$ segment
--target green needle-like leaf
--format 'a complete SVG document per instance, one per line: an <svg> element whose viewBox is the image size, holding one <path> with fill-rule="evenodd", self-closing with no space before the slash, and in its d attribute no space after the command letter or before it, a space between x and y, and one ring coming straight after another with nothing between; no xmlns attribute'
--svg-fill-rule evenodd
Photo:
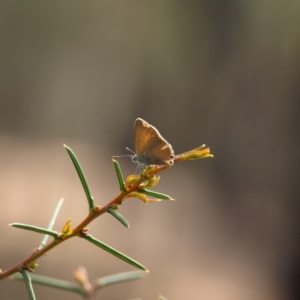
<svg viewBox="0 0 300 300"><path fill-rule="evenodd" d="M48 235L52 236L55 240L58 240L60 237L58 233L58 232L50 230L35 226L25 224L17 223L13 223L9 225L13 227L14 227L31 231Z"/></svg>
<svg viewBox="0 0 300 300"><path fill-rule="evenodd" d="M113 216L119 221L127 228L131 227L130 226L127 220L115 210L111 208L108 208L107 212L111 214Z"/></svg>
<svg viewBox="0 0 300 300"><path fill-rule="evenodd" d="M89 208L91 211L94 207L94 200L90 192L89 186L88 185L83 171L77 158L72 150L66 145L64 145L73 163L79 177L84 189L89 204Z"/></svg>
<svg viewBox="0 0 300 300"><path fill-rule="evenodd" d="M61 198L58 203L56 207L52 217L47 228L47 230L52 230L54 224L64 200L65 199ZM46 244L49 237L50 236L46 234L43 238L38 248L38 249L42 249Z"/></svg>
<svg viewBox="0 0 300 300"><path fill-rule="evenodd" d="M146 273L142 271L128 271L130 272L125 272L112 275L103 277L96 280L94 284L95 289L103 288L104 287L109 285L116 284L127 281L144 278L146 277Z"/></svg>
<svg viewBox="0 0 300 300"><path fill-rule="evenodd" d="M35 296L31 281L31 279L27 271L23 269L22 268L21 272L23 276L25 282L29 297L30 300L34 300L36 299Z"/></svg>
<svg viewBox="0 0 300 300"><path fill-rule="evenodd" d="M148 270L141 264L129 257L113 248L102 242L101 242L90 235L86 235L81 237L83 238L97 246L108 252L126 262L133 266L134 266L138 268L147 272Z"/></svg>
<svg viewBox="0 0 300 300"><path fill-rule="evenodd" d="M120 191L125 191L126 189L125 190L125 185L121 169L119 163L115 160L113 158L113 161L115 168L116 173L118 178L120 189Z"/></svg>
<svg viewBox="0 0 300 300"><path fill-rule="evenodd" d="M138 189L138 192L146 195L154 197L165 200L174 200L174 199L167 195L160 193L145 189Z"/></svg>
<svg viewBox="0 0 300 300"><path fill-rule="evenodd" d="M83 288L76 284L66 281L37 274L31 274L30 276L33 283L39 284L56 288L66 290L77 293L77 294L86 295L86 291ZM9 277L16 280L23 280L23 278L20 274L16 273Z"/></svg>

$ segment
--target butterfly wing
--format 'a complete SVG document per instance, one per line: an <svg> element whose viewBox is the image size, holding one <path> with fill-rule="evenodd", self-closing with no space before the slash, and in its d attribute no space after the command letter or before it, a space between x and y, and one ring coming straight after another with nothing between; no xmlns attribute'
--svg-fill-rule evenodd
<svg viewBox="0 0 300 300"><path fill-rule="evenodd" d="M174 152L171 145L162 137L156 128L145 121L139 118L135 122L134 134L135 150L138 160L141 165L165 165L163 164L171 165L173 164Z"/></svg>

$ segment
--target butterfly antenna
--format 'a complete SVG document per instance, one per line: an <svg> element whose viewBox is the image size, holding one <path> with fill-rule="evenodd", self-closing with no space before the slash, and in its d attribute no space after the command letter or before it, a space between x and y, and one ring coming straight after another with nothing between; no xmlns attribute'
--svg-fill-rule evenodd
<svg viewBox="0 0 300 300"><path fill-rule="evenodd" d="M124 155L116 156L112 156L113 158L126 157L131 157L136 154L130 149L126 147L126 151L127 150L133 153L133 155L129 154L131 155Z"/></svg>
<svg viewBox="0 0 300 300"><path fill-rule="evenodd" d="M127 147L126 146L126 150L127 150L133 153L133 155L136 155L136 153Z"/></svg>

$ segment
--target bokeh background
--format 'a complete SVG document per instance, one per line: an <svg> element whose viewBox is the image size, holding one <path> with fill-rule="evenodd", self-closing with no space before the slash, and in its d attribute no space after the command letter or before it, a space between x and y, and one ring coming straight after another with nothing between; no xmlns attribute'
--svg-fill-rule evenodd
<svg viewBox="0 0 300 300"><path fill-rule="evenodd" d="M87 215L87 205L82 187L62 143L69 145L80 159L97 204L104 205L118 193L118 185L111 159L112 155L127 154L125 147L133 148L133 123L139 116L155 126L172 145L177 154L194 148L204 143L210 147L216 158L178 164L163 174L156 190L171 195L177 201L146 205L136 199L127 199L120 211L130 222L131 229L127 230L108 214L96 220L90 226L91 234L144 264L151 271L149 278L106 288L99 295L98 299L127 299L139 297L145 300L156 299L160 293L169 299L209 299L266 300L299 299L300 250L298 129L300 85L300 1L103 1L0 1L0 195L1 207L0 230L0 266L4 271L23 259L40 243L40 235L8 227L8 223L17 222L46 227L60 196L66 199L55 226L58 231L70 216L75 225ZM121 261L79 239L67 242L41 259L36 273L72 281L72 272L80 265L85 266L92 279L134 269ZM27 295L22 282L5 280L0 282L0 299L25 299ZM76 295L36 285L37 299L82 299ZM124 175L135 173L135 167L127 157L120 160Z"/></svg>

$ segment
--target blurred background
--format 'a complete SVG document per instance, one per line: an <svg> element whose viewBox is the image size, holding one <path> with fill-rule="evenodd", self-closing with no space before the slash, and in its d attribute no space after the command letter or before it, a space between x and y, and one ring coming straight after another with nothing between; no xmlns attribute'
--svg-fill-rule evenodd
<svg viewBox="0 0 300 300"><path fill-rule="evenodd" d="M97 204L104 205L118 194L118 184L111 159L112 155L128 154L124 147L133 148L133 126L136 118L140 117L153 124L172 145L176 155L206 143L216 158L178 164L161 174L161 182L154 190L171 195L177 201L146 205L137 199L127 199L119 211L130 223L131 229L126 229L108 214L90 224L91 234L140 262L150 270L149 278L102 289L98 299L128 299L139 297L145 300L157 299L160 293L170 300L189 299L265 300L300 299L299 281L300 273L298 145L298 129L300 85L300 1L262 1L63 1L39 2L0 1L0 196L1 206L0 231L0 268L6 270L26 257L39 245L41 237L37 234L9 227L9 223L17 222L46 227L60 197L66 198L54 228L59 231L70 216L75 226L86 216L88 207L79 179L62 144L66 143L74 150L84 170ZM72 281L72 273L80 264L86 267L91 279L131 270L131 266L83 241L74 239L53 250L40 260L36 273ZM5 280L0 282L0 299L25 299L27 295L22 282ZM35 285L37 299L82 299L77 295ZM129 158L119 158L125 176L135 173L135 167Z"/></svg>

